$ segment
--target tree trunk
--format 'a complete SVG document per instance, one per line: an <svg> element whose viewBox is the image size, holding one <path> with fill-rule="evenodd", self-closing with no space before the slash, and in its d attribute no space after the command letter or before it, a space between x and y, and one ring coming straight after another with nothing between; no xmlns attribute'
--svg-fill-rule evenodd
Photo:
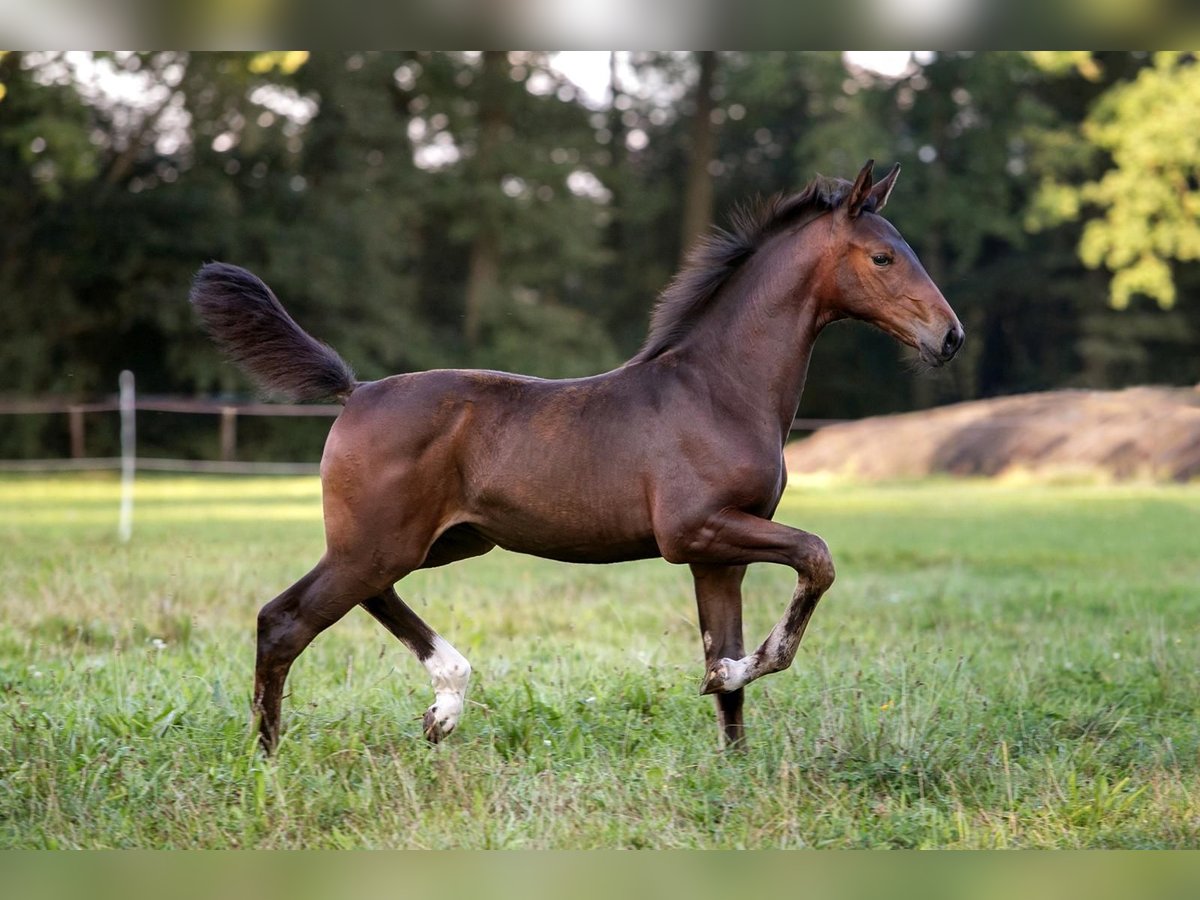
<svg viewBox="0 0 1200 900"><path fill-rule="evenodd" d="M685 259L694 241L707 230L712 220L713 206L713 182L709 167L715 151L716 131L712 119L713 107L712 90L718 63L717 51L701 51L697 53L700 68L699 78L695 95L695 113L693 121L689 164L685 188L681 232L681 259Z"/></svg>
<svg viewBox="0 0 1200 900"><path fill-rule="evenodd" d="M503 97L504 82L507 77L507 59L505 51L484 51L479 110L480 124L479 139L474 160L475 186L479 200L479 225L470 252L466 290L464 322L464 337L468 349L473 350L477 347L485 309L489 300L498 288L500 243L497 210L500 174L496 157L506 119Z"/></svg>
<svg viewBox="0 0 1200 900"><path fill-rule="evenodd" d="M608 208L610 215L605 241L612 254L612 262L607 268L608 288L614 298L629 296L631 286L637 282L637 274L632 270L633 258L627 246L628 234L625 203L628 199L626 188L627 168L626 129L622 119L623 112L618 106L618 100L623 94L619 76L617 51L611 51L609 57L609 102L608 128L612 135L608 168L603 181L611 193ZM619 341L624 338L631 318L639 323L633 327L640 331L640 317L631 317L625 304L617 301L602 308L601 314L609 330Z"/></svg>

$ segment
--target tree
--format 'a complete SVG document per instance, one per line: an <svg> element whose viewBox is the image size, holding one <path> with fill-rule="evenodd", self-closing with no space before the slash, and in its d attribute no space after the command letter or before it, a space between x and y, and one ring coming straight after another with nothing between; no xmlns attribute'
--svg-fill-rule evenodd
<svg viewBox="0 0 1200 900"><path fill-rule="evenodd" d="M607 162L607 152L573 86L549 66L549 55L537 51L483 54L421 54L413 99L422 144L441 148L426 165L425 222L426 259L422 260L421 278L426 310L455 352L456 365L528 370L547 377L589 374L616 363L619 358L596 311L603 306L601 269L608 258L601 239L608 221L605 206L610 195L597 174Z"/></svg>
<svg viewBox="0 0 1200 900"><path fill-rule="evenodd" d="M478 139L471 163L472 180L479 192L478 221L471 247L465 297L464 337L469 350L477 349L483 317L488 300L498 289L500 261L500 223L496 208L500 200L502 170L497 155L505 127L511 130L504 101L508 70L504 51L483 50L483 61L479 78Z"/></svg>
<svg viewBox="0 0 1200 900"><path fill-rule="evenodd" d="M1112 274L1109 299L1116 308L1126 308L1135 294L1147 295L1165 309L1174 305L1178 296L1171 263L1200 260L1200 70L1193 52L1159 52L1131 78L1115 83L1098 98L1078 131L1110 163L1099 177L1066 181L1062 172L1051 172L1044 181L1032 222L1034 228L1087 216L1079 245L1079 256L1089 268L1106 267ZM1035 57L1046 69L1060 72L1072 65L1081 76L1096 80L1103 69L1090 53L1065 55L1052 54Z"/></svg>
<svg viewBox="0 0 1200 900"><path fill-rule="evenodd" d="M713 120L714 104L713 91L718 65L717 51L697 51L696 55L698 64L698 76L694 94L694 110L691 116L691 136L688 167L683 199L680 248L681 258L685 259L693 242L711 226L713 214L713 178L711 170L716 148L716 127Z"/></svg>
<svg viewBox="0 0 1200 900"><path fill-rule="evenodd" d="M583 99L544 53L371 52L0 54L0 324L0 391L93 395L109 392L120 368L135 367L144 390L246 393L251 389L199 333L185 299L189 279L202 261L221 257L261 272L303 325L344 352L364 378L441 366L488 366L554 377L590 374L617 363L642 342L654 298L678 267L681 241L752 196L799 189L815 174L852 175L867 157L904 166L889 212L963 318L970 338L960 360L937 380L903 377L896 342L865 327L835 327L819 342L804 412L835 417L895 410L969 397L1066 385L1115 386L1142 381L1196 381L1200 304L1160 305L1200 291L1198 208L1196 67L1187 55L955 53L922 56L896 77L859 69L832 52L728 52L716 57L637 51L611 56L611 104ZM1125 312L1100 301L1108 286L1111 265L1115 291L1129 291ZM193 451L189 423L159 437ZM245 449L277 439L247 422ZM126 88L103 89L87 74L102 69ZM1 456L25 440L10 428Z"/></svg>

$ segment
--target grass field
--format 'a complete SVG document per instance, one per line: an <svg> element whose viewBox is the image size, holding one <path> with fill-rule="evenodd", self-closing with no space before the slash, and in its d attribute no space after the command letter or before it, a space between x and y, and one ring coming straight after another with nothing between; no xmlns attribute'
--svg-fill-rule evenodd
<svg viewBox="0 0 1200 900"><path fill-rule="evenodd" d="M260 605L307 570L322 552L318 485L315 479L147 479L140 481L134 541L115 543L116 483L107 477L0 478L0 847L1198 847L1200 834L1200 487L1011 486L951 482L789 491L778 517L824 535L838 560L839 579L817 612L793 668L748 688L749 753L731 757L718 751L710 700L696 695L703 669L687 570L658 561L606 567L574 567L500 553L407 578L400 593L468 656L476 671L463 724L440 748L426 746L417 719L432 697L423 668L360 609L317 640L292 670L281 751L272 762L257 755L247 721L255 613ZM793 587L789 571L760 565L747 580L747 639L756 643L782 611Z"/></svg>

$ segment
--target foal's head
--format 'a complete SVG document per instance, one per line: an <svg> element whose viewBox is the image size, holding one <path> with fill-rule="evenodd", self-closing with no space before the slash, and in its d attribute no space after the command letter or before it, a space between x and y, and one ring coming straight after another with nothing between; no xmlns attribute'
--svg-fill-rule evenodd
<svg viewBox="0 0 1200 900"><path fill-rule="evenodd" d="M966 337L960 322L901 234L878 214L886 203L900 170L898 164L876 184L872 180L873 161L866 163L844 200L833 212L829 246L821 288L822 315L827 322L846 317L867 321L915 349L927 364L940 367L954 357Z"/></svg>

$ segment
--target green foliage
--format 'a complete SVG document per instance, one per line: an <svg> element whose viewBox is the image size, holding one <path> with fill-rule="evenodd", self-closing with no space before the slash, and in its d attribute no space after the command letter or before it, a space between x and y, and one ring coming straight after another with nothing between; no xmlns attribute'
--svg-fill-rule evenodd
<svg viewBox="0 0 1200 900"><path fill-rule="evenodd" d="M484 342L474 358L478 366L506 371L516 370L543 377L582 377L611 369L620 363L622 358L601 325L583 312L566 306L544 304L534 295L512 300L504 298L492 305L484 325Z"/></svg>
<svg viewBox="0 0 1200 900"><path fill-rule="evenodd" d="M1072 184L1048 177L1037 202L1042 221L1076 219L1086 209L1096 208L1098 215L1087 220L1078 246L1082 261L1092 269L1102 265L1113 273L1109 295L1113 306L1125 309L1136 294L1146 295L1167 309L1176 303L1177 291L1171 261L1190 262L1200 258L1200 73L1192 53L1160 52L1132 78L1115 84L1099 97L1080 129L1083 136L1111 160L1111 166L1096 179Z"/></svg>
<svg viewBox="0 0 1200 900"><path fill-rule="evenodd" d="M296 51L270 51L257 53L248 61L247 66L250 71L257 74L263 74L276 69L285 74L293 74L307 62L310 56L309 51Z"/></svg>
<svg viewBox="0 0 1200 900"><path fill-rule="evenodd" d="M0 205L0 332L0 392L107 395L121 369L133 368L143 391L247 395L251 388L198 331L185 300L190 275L209 258L235 261L262 274L305 328L337 348L365 378L441 366L489 366L547 375L580 375L609 368L640 346L653 300L677 267L684 178L689 162L696 60L687 53L636 52L620 56L612 107L584 99L542 52L478 53L273 51L266 53L8 53L0 58ZM1062 386L1120 387L1134 380L1196 382L1200 306L1184 303L1170 311L1135 300L1125 321L1108 315L1105 276L1079 260L1111 269L1117 299L1148 292L1162 304L1200 289L1200 267L1183 265L1200 247L1195 211L1194 65L1182 55L938 53L893 78L851 67L835 52L721 53L715 74L713 187L718 221L750 196L798 189L816 173L851 175L867 157L905 167L888 211L964 321L970 338L954 368L937 378L905 378L896 342L859 327L832 330L819 342L804 413L834 416L867 414L1012 391ZM58 423L26 419L0 435L0 456L31 454L63 445ZM172 431L176 453L193 454L207 442L210 423L194 422ZM276 444L247 435L252 455Z"/></svg>
<svg viewBox="0 0 1200 900"><path fill-rule="evenodd" d="M281 753L271 762L256 754L248 716L255 611L317 560L323 549L317 479L140 478L133 543L114 542L118 484L109 477L9 478L0 481L0 579L0 847L741 847L1194 848L1200 775L1194 525L1200 505L1196 486L1016 486L954 482L791 490L779 516L829 540L840 579L815 614L794 667L748 687L749 752L732 758L717 750L711 701L696 695L703 658L686 569L655 561L593 567L564 565L500 552L405 578L400 594L471 659L475 671L461 728L436 750L421 738L419 716L431 699L427 675L410 653L359 610L316 639L291 672ZM755 566L745 585L747 639L762 639L790 597L795 576L784 567Z"/></svg>

